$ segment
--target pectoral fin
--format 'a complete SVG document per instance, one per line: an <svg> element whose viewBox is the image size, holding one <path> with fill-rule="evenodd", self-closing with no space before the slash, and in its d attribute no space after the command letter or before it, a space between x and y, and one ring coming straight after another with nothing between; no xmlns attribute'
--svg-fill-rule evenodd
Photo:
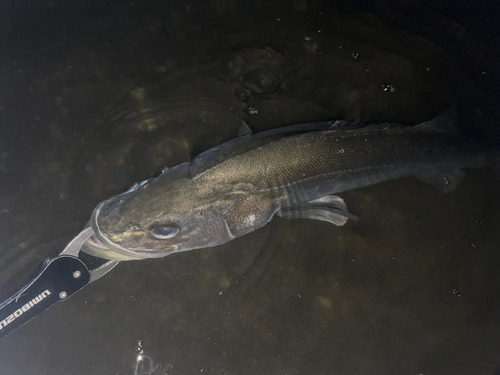
<svg viewBox="0 0 500 375"><path fill-rule="evenodd" d="M349 213L343 199L337 196L329 195L309 202L308 204L293 207L283 208L275 214L284 218L291 219L304 218L325 221L341 227L350 219L357 221L358 217Z"/></svg>
<svg viewBox="0 0 500 375"><path fill-rule="evenodd" d="M436 169L432 169L427 171L415 174L415 176L422 181L434 185L439 188L446 193L454 190L465 176L465 172L459 169L443 170Z"/></svg>

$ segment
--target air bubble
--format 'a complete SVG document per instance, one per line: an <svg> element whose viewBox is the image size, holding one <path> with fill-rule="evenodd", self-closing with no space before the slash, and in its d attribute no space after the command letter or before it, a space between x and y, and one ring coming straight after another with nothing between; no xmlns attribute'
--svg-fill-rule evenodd
<svg viewBox="0 0 500 375"><path fill-rule="evenodd" d="M395 92L396 89L390 84L382 84L381 86L383 91L386 92Z"/></svg>
<svg viewBox="0 0 500 375"><path fill-rule="evenodd" d="M137 353L136 360L134 366L134 375L173 375L173 365L167 364L163 369L161 363L155 363L151 357L145 355L144 349L143 345L142 340L138 340L135 346L135 352Z"/></svg>
<svg viewBox="0 0 500 375"><path fill-rule="evenodd" d="M144 352L143 345L141 340L138 340L136 345L135 347L135 351L140 354L144 354Z"/></svg>
<svg viewBox="0 0 500 375"><path fill-rule="evenodd" d="M237 87L234 91L234 93L238 99L244 102L248 101L251 97L251 93L247 90L240 87Z"/></svg>

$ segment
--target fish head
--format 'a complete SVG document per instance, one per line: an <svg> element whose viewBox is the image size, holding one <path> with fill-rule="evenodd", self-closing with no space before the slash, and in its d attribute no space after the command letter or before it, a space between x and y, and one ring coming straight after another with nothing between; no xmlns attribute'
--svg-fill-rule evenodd
<svg viewBox="0 0 500 375"><path fill-rule="evenodd" d="M101 202L94 210L90 221L95 233L82 250L101 258L119 260L127 260L163 257L172 253L222 244L234 238L229 230L223 215L234 203L229 199L225 199L212 189L193 189L189 179L184 178L172 181L166 184L160 180L154 179L138 189L121 194Z"/></svg>

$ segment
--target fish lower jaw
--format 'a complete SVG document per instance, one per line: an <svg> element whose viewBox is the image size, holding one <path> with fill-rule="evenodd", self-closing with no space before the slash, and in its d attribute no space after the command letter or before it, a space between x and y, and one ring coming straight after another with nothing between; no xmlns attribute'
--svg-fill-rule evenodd
<svg viewBox="0 0 500 375"><path fill-rule="evenodd" d="M108 251L115 253L115 256L120 257L126 260L139 260L153 258L158 258L166 256L178 251L178 245L171 245L159 251L153 251L147 248L129 248L126 240L131 237L144 235L144 232L135 232L131 233L123 233L111 235L104 235L101 233L101 242Z"/></svg>

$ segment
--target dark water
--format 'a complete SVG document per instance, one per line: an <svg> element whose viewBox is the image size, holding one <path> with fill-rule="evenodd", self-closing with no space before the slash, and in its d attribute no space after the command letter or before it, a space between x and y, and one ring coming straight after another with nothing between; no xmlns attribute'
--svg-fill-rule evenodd
<svg viewBox="0 0 500 375"><path fill-rule="evenodd" d="M457 102L463 131L471 137L499 138L500 9L494 0L437 5L423 1L365 1L358 4L299 0L280 2L221 0L177 2L157 1L74 2L57 0L50 2L3 2L0 12L0 294L5 297L46 257L58 252L84 227L96 203L160 172L163 165L172 166L237 135L242 118L256 131L302 122L328 119L415 124L428 119ZM162 259L124 262L106 276L0 341L0 374L342 374L500 374L500 208L499 183L490 169L471 171L456 191L446 194L411 177L341 194L360 221L340 228L321 222L275 219L264 228L219 247L176 254Z"/></svg>

